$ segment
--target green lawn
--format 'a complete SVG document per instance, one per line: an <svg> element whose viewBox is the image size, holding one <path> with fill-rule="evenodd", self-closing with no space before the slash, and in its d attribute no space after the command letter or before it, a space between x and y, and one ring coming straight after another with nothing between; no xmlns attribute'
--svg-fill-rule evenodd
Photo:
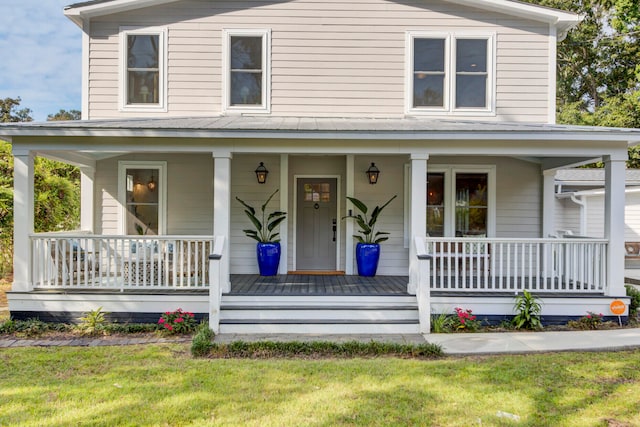
<svg viewBox="0 0 640 427"><path fill-rule="evenodd" d="M188 344L125 347L0 349L0 426L141 425L168 426L354 426L358 425L493 426L507 425L548 426L640 426L640 352L582 353L455 358L425 361L392 358L307 360L299 359L191 359ZM503 413L519 415L520 421L505 417Z"/></svg>

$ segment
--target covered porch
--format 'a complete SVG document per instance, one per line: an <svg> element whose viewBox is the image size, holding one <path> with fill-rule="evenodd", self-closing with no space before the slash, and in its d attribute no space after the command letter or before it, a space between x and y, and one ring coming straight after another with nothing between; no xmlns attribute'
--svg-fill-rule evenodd
<svg viewBox="0 0 640 427"><path fill-rule="evenodd" d="M145 305L154 295L174 291L209 290L209 302L198 302L199 312L215 319L227 298L242 290L263 299L270 288L274 295L307 292L310 298L332 294L337 298L362 296L389 297L385 292L412 298L425 314L459 304L508 298L524 289L551 297L557 295L579 298L624 296L624 250L623 239L624 173L627 145L635 136L624 130L598 130L535 124L467 123L405 119L353 120L292 118L287 120L263 119L258 124L250 117L218 118L123 120L106 123L85 121L74 124L24 124L12 131L15 160L15 270L12 299L16 308L33 292L50 291L90 290L131 295L137 292L148 295L127 304L126 311L157 309L158 304ZM587 163L597 158L604 161L606 174L605 239L568 239L555 237L553 172L558 168ZM33 158L36 154L79 165L82 172L82 233L33 233ZM297 184L305 179L334 179L336 203L332 208L334 250L328 258L332 263L328 272L344 271L346 276L311 276L304 278L284 274L302 270L298 250L302 245L298 200L304 195ZM398 197L382 221L392 238L382 245L386 255L373 287L363 286L355 271L353 234L357 232L354 222L339 220L353 208L345 196L362 198L370 204L381 203L397 193ZM275 190L280 191L270 207L290 213L280 227L282 251L276 283L246 281L256 272L254 243L241 233L247 222L235 197L259 203ZM160 199L153 208L160 211L154 233L135 235L139 225L145 233L149 223L126 225L126 216L145 203L127 197L136 183L135 170L144 170ZM455 178L461 176L481 176L487 189L483 230L471 230L468 223L458 224L458 211L470 211L469 199L458 197ZM440 205L428 199L429 178L436 176L450 183L443 185L446 200ZM449 216L438 238L431 234L429 212L441 209ZM512 302L498 308L493 304L478 306L479 314L504 315L511 312ZM253 171L261 161L269 165L270 173L266 185L256 183ZM364 171L373 161L383 170L376 186L366 181ZM575 315L584 314L587 303L575 301ZM195 207L178 214L174 208L184 204ZM260 305L254 299L238 305ZM331 235L331 224L321 232ZM103 301L93 293L96 305ZM429 257L428 265L420 257Z"/></svg>

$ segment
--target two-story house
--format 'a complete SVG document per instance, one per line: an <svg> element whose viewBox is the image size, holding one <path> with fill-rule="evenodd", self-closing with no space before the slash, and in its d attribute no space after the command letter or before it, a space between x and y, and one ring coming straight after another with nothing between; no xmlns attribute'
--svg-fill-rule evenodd
<svg viewBox="0 0 640 427"><path fill-rule="evenodd" d="M511 316L514 295L526 289L542 297L546 322L584 315L587 310L607 313L611 300L624 297L624 179L628 145L640 142L640 130L555 126L556 45L582 18L572 13L509 0L287 0L226 1L222 0L94 0L68 6L63 12L83 31L83 121L12 124L0 127L0 137L11 140L15 157L15 272L9 303L12 316L70 319L99 306L123 319L155 321L161 312L179 307L210 317L213 329L225 332L395 333L429 331L429 313L452 312L454 307L469 308L482 319L496 320ZM605 223L603 239L556 238L554 220L554 171L596 160L605 162ZM45 156L80 166L82 173L81 232L33 234L33 156ZM391 237L384 243L377 277L364 279L355 274L353 223L342 219L355 209L345 197L353 196L372 206L396 196L377 224ZM258 277L254 242L241 231L251 226L237 197L257 207L277 188L269 208L289 213L280 227L282 254L278 277ZM266 167L266 182L259 184L255 172ZM366 171L378 169L379 174L372 184Z"/></svg>

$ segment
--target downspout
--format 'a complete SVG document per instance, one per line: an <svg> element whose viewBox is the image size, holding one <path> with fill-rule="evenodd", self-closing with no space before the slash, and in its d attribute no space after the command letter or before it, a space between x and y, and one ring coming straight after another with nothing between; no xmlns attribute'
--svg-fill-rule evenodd
<svg viewBox="0 0 640 427"><path fill-rule="evenodd" d="M587 224L586 209L586 200L583 199L583 195L578 198L575 193L571 193L570 199L580 207L580 235L585 237L586 233Z"/></svg>

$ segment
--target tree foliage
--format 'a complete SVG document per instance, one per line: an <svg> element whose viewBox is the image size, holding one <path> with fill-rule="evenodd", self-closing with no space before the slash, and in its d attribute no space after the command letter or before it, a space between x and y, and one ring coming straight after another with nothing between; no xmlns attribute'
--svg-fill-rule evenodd
<svg viewBox="0 0 640 427"><path fill-rule="evenodd" d="M79 193L79 171L77 167L37 156L34 161L34 228L36 232L49 231L69 230L77 228L79 221L80 200ZM13 157L11 151L11 144L0 140L0 277L11 270L11 261L13 230ZM6 98L0 101L2 111L1 122L8 122L31 121L30 110L26 108L17 110L20 104L20 98ZM64 110L60 113L49 117L59 117Z"/></svg>
<svg viewBox="0 0 640 427"><path fill-rule="evenodd" d="M58 113L54 114L49 114L46 121L60 121L81 120L81 112L77 110L72 110L66 111L68 110L61 109Z"/></svg>
<svg viewBox="0 0 640 427"><path fill-rule="evenodd" d="M636 0L525 0L533 3L575 12L584 15L584 21L576 28L570 31L565 39L558 46L557 122L567 124L640 128L640 3ZM637 149L632 147L629 151L628 167L640 167L640 157Z"/></svg>

